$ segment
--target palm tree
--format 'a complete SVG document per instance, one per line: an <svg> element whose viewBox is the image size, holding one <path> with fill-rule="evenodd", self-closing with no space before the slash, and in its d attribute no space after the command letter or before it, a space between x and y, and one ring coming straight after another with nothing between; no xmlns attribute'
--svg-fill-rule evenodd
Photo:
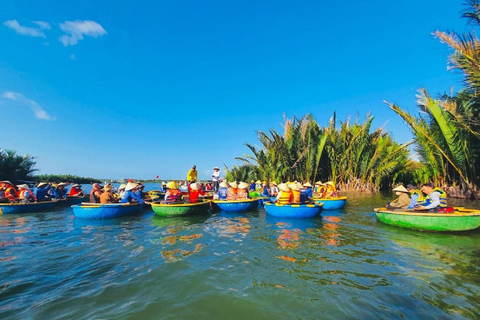
<svg viewBox="0 0 480 320"><path fill-rule="evenodd" d="M13 182L20 180L28 180L32 179L32 174L38 169L34 169L35 164L34 157L27 155L22 156L18 156L15 151L9 150L0 150L0 180L9 180Z"/></svg>

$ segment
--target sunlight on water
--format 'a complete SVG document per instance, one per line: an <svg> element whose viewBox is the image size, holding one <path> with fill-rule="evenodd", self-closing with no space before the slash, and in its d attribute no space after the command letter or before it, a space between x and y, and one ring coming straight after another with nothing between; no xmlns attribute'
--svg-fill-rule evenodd
<svg viewBox="0 0 480 320"><path fill-rule="evenodd" d="M343 319L347 318L422 319L475 319L480 312L478 293L480 289L480 231L448 234L425 233L378 224L372 214L372 208L383 205L390 195L357 195L351 194L345 210L323 212L322 217L294 220L270 217L262 210L239 214L221 212L213 215L169 218L158 217L148 210L137 216L106 220L84 220L74 218L70 207L44 213L0 216L0 319L9 319L266 319ZM457 204L473 207L475 203L457 200Z"/></svg>

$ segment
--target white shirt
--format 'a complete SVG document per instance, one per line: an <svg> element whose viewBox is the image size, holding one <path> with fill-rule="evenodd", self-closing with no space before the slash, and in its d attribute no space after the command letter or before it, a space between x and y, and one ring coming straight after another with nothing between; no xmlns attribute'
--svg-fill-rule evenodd
<svg viewBox="0 0 480 320"><path fill-rule="evenodd" d="M220 171L214 170L213 174L212 175L212 181L219 181L220 177Z"/></svg>

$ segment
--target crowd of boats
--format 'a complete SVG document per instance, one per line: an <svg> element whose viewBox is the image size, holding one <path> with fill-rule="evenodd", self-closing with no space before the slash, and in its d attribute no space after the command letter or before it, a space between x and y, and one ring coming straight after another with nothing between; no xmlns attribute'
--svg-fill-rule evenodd
<svg viewBox="0 0 480 320"><path fill-rule="evenodd" d="M342 210L347 202L347 197L339 195L333 182L316 182L313 187L310 183L290 182L277 184L258 181L249 183L232 181L232 182L223 181L214 187L196 181L181 183L174 181L161 183L158 189L145 192L142 184L131 181L116 188L107 182L104 186L93 184L91 191L87 194L81 185L65 183L54 184L42 183L31 189L27 184L14 185L8 181L0 181L0 214L12 214L52 210L56 206L71 206L76 217L94 219L112 218L141 213L146 207L150 207L156 215L167 217L209 213L221 211L238 213L263 209L269 215L284 218L312 218L319 215L322 210ZM480 227L480 211L461 207L448 207L448 210L410 210L405 207L395 207L396 199L382 208L374 209L377 220L383 223L400 227L431 231L467 231ZM395 189L400 199L408 190L402 186ZM65 190L70 184L70 191Z"/></svg>

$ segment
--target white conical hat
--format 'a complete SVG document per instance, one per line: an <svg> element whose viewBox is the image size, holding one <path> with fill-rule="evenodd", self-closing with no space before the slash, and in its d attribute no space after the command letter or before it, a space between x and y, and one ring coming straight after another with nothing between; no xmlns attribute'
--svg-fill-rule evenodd
<svg viewBox="0 0 480 320"><path fill-rule="evenodd" d="M249 188L249 184L248 184L244 182L240 182L238 186L238 188L243 189L247 188L248 186Z"/></svg>
<svg viewBox="0 0 480 320"><path fill-rule="evenodd" d="M127 191L134 189L137 185L137 184L132 182L128 182L125 189Z"/></svg>
<svg viewBox="0 0 480 320"><path fill-rule="evenodd" d="M282 191L288 192L291 191L289 187L286 185L288 184L282 183L278 185L278 188Z"/></svg>
<svg viewBox="0 0 480 320"><path fill-rule="evenodd" d="M198 189L198 184L196 183L191 183L190 185L190 189L195 190L193 191L197 191L199 188Z"/></svg>
<svg viewBox="0 0 480 320"><path fill-rule="evenodd" d="M28 185L26 184L20 184L22 185L17 185L17 188L29 189Z"/></svg>
<svg viewBox="0 0 480 320"><path fill-rule="evenodd" d="M236 181L232 182L229 182L229 186L233 188L238 188L238 185Z"/></svg>
<svg viewBox="0 0 480 320"><path fill-rule="evenodd" d="M222 187L228 187L228 184L224 181L220 183L219 186Z"/></svg>
<svg viewBox="0 0 480 320"><path fill-rule="evenodd" d="M402 192L409 193L407 189L402 185L398 186L391 191L397 191Z"/></svg>

